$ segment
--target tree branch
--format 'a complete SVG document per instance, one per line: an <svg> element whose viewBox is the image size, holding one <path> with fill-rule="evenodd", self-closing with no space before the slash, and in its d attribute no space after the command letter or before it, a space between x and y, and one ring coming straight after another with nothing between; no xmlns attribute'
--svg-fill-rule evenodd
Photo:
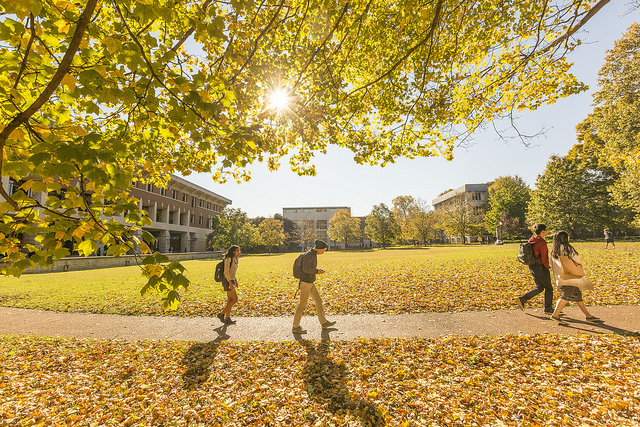
<svg viewBox="0 0 640 427"><path fill-rule="evenodd" d="M444 0L438 0L435 11L427 37L426 37L410 49L408 52L395 62L391 68L374 80L360 87L353 90L345 96L348 97L357 92L375 84L390 75L394 71L414 52L428 41L433 38L434 33L439 20L443 5Z"/></svg>
<svg viewBox="0 0 640 427"><path fill-rule="evenodd" d="M179 47L183 45L190 36L194 33L195 29L195 27L190 27L180 40L169 50L175 52L176 52ZM203 9L203 13L206 13L208 7L211 3L214 0L207 0L203 3L202 7Z"/></svg>
<svg viewBox="0 0 640 427"><path fill-rule="evenodd" d="M85 32L87 29L92 15L98 0L88 0L85 9L78 19L76 29L63 58L57 70L43 91L33 103L25 110L16 116L11 121L0 133L0 148L4 149L4 145L10 134L18 127L24 123L46 103L58 87L70 68L72 62L79 47Z"/></svg>
<svg viewBox="0 0 640 427"><path fill-rule="evenodd" d="M306 71L308 67L311 63L320 50L324 47L335 31L344 17L351 3L347 2L344 7L340 15L330 31L322 42L313 53L307 62L298 75L298 77L294 87L295 88L298 86L303 75Z"/></svg>
<svg viewBox="0 0 640 427"><path fill-rule="evenodd" d="M28 58L34 39L36 35L35 26L35 18L31 12L30 15L29 19L30 25L30 30L31 34L27 45L25 50L25 54L23 59L17 76L13 88L15 89L18 85L26 66Z"/></svg>
<svg viewBox="0 0 640 427"><path fill-rule="evenodd" d="M609 0L600 0L597 4L592 7L589 11L576 26L569 29L566 34L556 39L544 48L540 53L542 54L546 53L554 48L558 45L565 41L579 30L583 26L605 6L611 1Z"/></svg>
<svg viewBox="0 0 640 427"><path fill-rule="evenodd" d="M284 5L284 2L281 2L273 16L267 26L263 29L254 42L254 45L251 51L246 60L242 66L238 71L234 73L234 75L230 81L235 82L237 78L244 70L251 60L253 56L257 50L259 43L261 39L267 32L279 14Z"/></svg>
<svg viewBox="0 0 640 427"><path fill-rule="evenodd" d="M144 48L127 23L119 6L115 3L115 8L125 28L132 39L139 49L143 59L147 66L152 77L173 97L185 108L190 110L205 123L211 126L218 127L208 120L192 106L185 102L167 86L164 80L158 75L154 69L150 59L148 58Z"/></svg>

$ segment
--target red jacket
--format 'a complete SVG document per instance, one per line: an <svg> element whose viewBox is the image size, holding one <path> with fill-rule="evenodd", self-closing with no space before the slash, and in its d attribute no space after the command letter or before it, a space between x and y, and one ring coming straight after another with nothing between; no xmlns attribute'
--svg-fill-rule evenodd
<svg viewBox="0 0 640 427"><path fill-rule="evenodd" d="M543 264L547 269L550 269L548 250L547 242L541 237L537 235L533 235L529 240L530 244L532 242L534 254L537 259L537 263Z"/></svg>

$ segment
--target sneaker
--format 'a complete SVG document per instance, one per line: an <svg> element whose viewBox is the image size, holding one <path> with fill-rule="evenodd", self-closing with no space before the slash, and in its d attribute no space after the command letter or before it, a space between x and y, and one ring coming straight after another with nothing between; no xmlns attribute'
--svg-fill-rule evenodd
<svg viewBox="0 0 640 427"><path fill-rule="evenodd" d="M308 332L305 330L301 328L303 327L299 326L297 327L293 327L292 329L292 333L297 334L305 334Z"/></svg>
<svg viewBox="0 0 640 427"><path fill-rule="evenodd" d="M552 315L551 314L550 319L558 323L562 321L563 320L559 317L556 317Z"/></svg>
<svg viewBox="0 0 640 427"><path fill-rule="evenodd" d="M517 297L516 299L516 303L519 309L523 311L524 311L524 307L522 301L520 297Z"/></svg>
<svg viewBox="0 0 640 427"><path fill-rule="evenodd" d="M224 318L224 323L227 324L236 324L236 321L231 319L232 318Z"/></svg>
<svg viewBox="0 0 640 427"><path fill-rule="evenodd" d="M219 313L217 316L218 319L223 323L225 323L225 318L223 313Z"/></svg>
<svg viewBox="0 0 640 427"><path fill-rule="evenodd" d="M331 327L332 326L336 324L336 321L328 321L328 320L321 324L322 328L322 329L326 329Z"/></svg>
<svg viewBox="0 0 640 427"><path fill-rule="evenodd" d="M592 323L603 323L604 321L599 318L594 316L589 316L591 317L586 317L586 321Z"/></svg>

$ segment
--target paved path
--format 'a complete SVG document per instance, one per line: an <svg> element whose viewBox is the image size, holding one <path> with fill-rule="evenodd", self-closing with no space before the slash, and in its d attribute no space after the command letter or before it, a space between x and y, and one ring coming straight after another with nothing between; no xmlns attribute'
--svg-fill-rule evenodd
<svg viewBox="0 0 640 427"><path fill-rule="evenodd" d="M640 334L640 306L626 306L590 307L590 312L606 321L600 325L587 323L577 307L565 307L564 314L565 324L556 324L539 310L508 310L392 315L338 315L329 317L337 322L334 328L322 333L316 317L304 317L301 325L309 331L306 335L309 339L329 338L335 340L349 340L359 338L439 337L453 335L464 336L543 333ZM96 338L138 340L183 340L207 342L217 338L223 332L230 341L284 341L296 339L291 332L292 317L252 317L236 318L237 324L224 328L217 318L196 317L192 318L106 315L102 314L68 313L0 307L0 334L26 334L83 338Z"/></svg>

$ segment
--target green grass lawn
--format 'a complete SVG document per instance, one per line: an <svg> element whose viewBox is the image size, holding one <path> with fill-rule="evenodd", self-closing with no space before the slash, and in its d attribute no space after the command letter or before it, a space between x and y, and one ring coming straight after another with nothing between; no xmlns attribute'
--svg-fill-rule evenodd
<svg viewBox="0 0 640 427"><path fill-rule="evenodd" d="M336 314L389 313L404 313L438 311L486 310L514 307L513 298L534 286L528 269L516 261L517 245L476 246L448 246L416 249L411 248L350 252L327 252L319 257L319 266L328 272L316 281L328 312ZM24 275L20 278L4 277L0 278L0 305L63 311L133 314L163 314L162 305L156 295L141 297L139 292L144 282L137 267L128 267L68 272ZM234 315L292 315L296 303L293 298L297 285L290 271L297 253L269 255L250 255L241 257L239 272L239 303L234 309ZM601 243L578 243L576 247L582 255L587 273L594 280L595 290L586 296L587 304L636 304L640 302L640 243L621 243L613 250L604 250ZM166 314L185 316L213 316L223 304L225 295L220 284L213 281L212 276L217 260L194 260L184 262L192 283L189 289L182 293L182 303L177 311ZM531 303L542 305L541 295Z"/></svg>
<svg viewBox="0 0 640 427"><path fill-rule="evenodd" d="M145 425L234 426L259 425L290 426L490 426L518 425L531 426L637 426L640 422L640 341L633 337L611 336L567 336L547 335L421 339L358 340L347 342L327 342L235 343L216 341L205 343L171 342L136 342L0 336L0 425L108 425L131 426Z"/></svg>

